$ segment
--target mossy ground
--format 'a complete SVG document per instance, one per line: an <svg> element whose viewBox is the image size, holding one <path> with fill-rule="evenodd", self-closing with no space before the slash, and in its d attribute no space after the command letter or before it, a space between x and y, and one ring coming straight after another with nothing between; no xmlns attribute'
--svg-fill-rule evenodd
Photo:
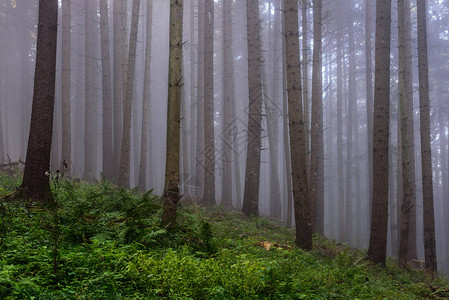
<svg viewBox="0 0 449 300"><path fill-rule="evenodd" d="M294 246L294 232L280 224L261 217L249 218L237 212L226 212L220 207L206 209L196 206L185 206L180 209L177 228L170 230L160 228L161 206L157 198L148 193L143 195L115 187L107 183L87 184L60 180L51 184L59 206L57 211L45 209L36 204L18 202L0 203L0 299L295 299L443 299L449 297L447 279L433 280L419 271L402 271L390 260L385 268L371 265L364 259L364 253L315 235L313 252L304 252ZM0 175L0 196L9 193L20 183L20 175Z"/></svg>

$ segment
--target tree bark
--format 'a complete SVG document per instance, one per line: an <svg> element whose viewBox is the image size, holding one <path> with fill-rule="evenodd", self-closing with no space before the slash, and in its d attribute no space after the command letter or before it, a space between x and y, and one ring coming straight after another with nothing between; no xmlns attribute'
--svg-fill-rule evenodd
<svg viewBox="0 0 449 300"><path fill-rule="evenodd" d="M180 133L181 101L182 71L182 48L183 18L183 0L170 0L170 35L169 56L168 99L167 122L167 136L165 182L164 192L162 197L164 201L163 208L163 214L161 224L163 226L173 227L176 223L177 207L180 199L179 190L179 180L180 148Z"/></svg>
<svg viewBox="0 0 449 300"><path fill-rule="evenodd" d="M259 197L260 164L261 148L261 134L262 102L263 97L262 86L262 68L261 45L261 32L260 34L261 22L259 16L259 0L247 0L246 4L247 16L248 63L248 77L249 95L247 141L247 154L244 195L242 211L245 215L258 215Z"/></svg>
<svg viewBox="0 0 449 300"><path fill-rule="evenodd" d="M147 3L146 32L145 59L144 84L142 107L142 120L141 145L138 186L140 190L145 190L148 183L147 176L148 158L152 159L149 155L148 142L149 131L151 131L150 124L150 96L151 74L151 65L152 29L153 0L148 0ZM149 143L152 143L151 139Z"/></svg>
<svg viewBox="0 0 449 300"><path fill-rule="evenodd" d="M299 41L298 37L299 33L298 14L298 5L296 0L284 0L284 14L286 42L287 75L288 87L288 111L289 117L290 139L294 205L296 228L296 244L303 249L308 250L312 250L312 228L310 220L310 206L308 196L308 191L304 129L304 117L302 103L299 52Z"/></svg>
<svg viewBox="0 0 449 300"><path fill-rule="evenodd" d="M214 69L213 65L214 47L214 0L205 0L205 11L204 34L204 108L204 122L203 126L205 146L205 158L204 191L202 203L208 206L215 205L215 145L214 122Z"/></svg>
<svg viewBox="0 0 449 300"><path fill-rule="evenodd" d="M319 188L324 188L323 182L324 180L324 170L321 169L322 163L320 162L323 158L323 117L322 94L322 0L313 0L314 32L313 61L312 90L312 108L311 131L311 142L309 194L309 198L311 209L311 221L313 230L324 235L324 200L321 196L323 195Z"/></svg>
<svg viewBox="0 0 449 300"><path fill-rule="evenodd" d="M129 188L130 184L130 158L131 143L130 138L133 95L133 88L135 73L136 54L137 46L137 41L138 23L140 7L140 0L133 0L132 17L128 56L127 62L128 62L126 74L127 75L124 98L124 106L123 129L122 144L121 148L120 165L118 184L123 187Z"/></svg>
<svg viewBox="0 0 449 300"><path fill-rule="evenodd" d="M62 71L62 88L61 92L62 106L62 139L61 162L60 169L66 173L66 175L70 176L71 170L71 102L70 98L71 94L71 83L70 85L71 77L71 0L64 0L62 3L62 63L61 67Z"/></svg>
<svg viewBox="0 0 449 300"><path fill-rule="evenodd" d="M21 187L28 197L36 201L50 201L52 196L49 184L49 177L46 173L49 169L52 134L55 87L57 35L58 13L58 1L54 0L39 0L38 35L36 49L36 64L32 111L25 168Z"/></svg>
<svg viewBox="0 0 449 300"><path fill-rule="evenodd" d="M425 257L425 269L430 272L436 274L437 270L436 248L435 237L434 202L433 195L432 166L430 119L429 79L428 72L427 43L427 0L422 0L417 2L418 40L418 58L419 86L421 142L422 178L423 202L424 241Z"/></svg>
<svg viewBox="0 0 449 300"><path fill-rule="evenodd" d="M102 132L103 143L102 148L103 174L108 181L113 179L114 174L113 141L112 101L111 80L111 71L109 25L108 8L108 4L107 0L100 0L100 18L101 40L102 76L103 118L102 123L103 127Z"/></svg>
<svg viewBox="0 0 449 300"><path fill-rule="evenodd" d="M375 84L374 107L373 132L373 190L372 211L369 249L367 255L369 260L379 264L385 265L387 240L388 210L388 192L389 176L388 172L389 162L389 117L390 95L390 48L391 26L391 0L378 0L376 8L376 25Z"/></svg>

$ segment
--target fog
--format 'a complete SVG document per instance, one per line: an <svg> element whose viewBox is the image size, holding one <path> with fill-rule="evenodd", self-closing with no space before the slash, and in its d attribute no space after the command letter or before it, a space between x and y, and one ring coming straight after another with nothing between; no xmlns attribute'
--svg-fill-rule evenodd
<svg viewBox="0 0 449 300"><path fill-rule="evenodd" d="M323 148L316 153L324 172L320 171L318 189L323 191L324 211L324 236L364 249L368 248L370 225L370 151L369 110L373 101L369 94L369 71L374 74L375 1L349 0L323 0L322 20L322 134ZM240 210L242 206L247 162L249 110L246 4L244 0L231 1L231 15L226 15L224 4L227 0L214 0L213 54L212 59L213 131L214 141L212 149L203 129L205 98L208 78L204 78L204 33L198 24L203 24L206 13L200 11L197 0L184 0L183 73L181 133L181 168L179 182L184 202L201 203L206 177L215 175L214 189L216 204ZM71 176L93 181L104 178L117 184L119 151L116 129L103 127L103 104L102 61L99 1L71 0L70 95L71 168L67 171ZM282 0L259 0L262 46L260 59L262 74L262 132L258 213L287 223L292 214L287 205L291 194L289 167L288 119L285 102L287 95L283 48ZM4 0L0 4L0 161L9 162L25 160L31 112L37 31L37 1ZM154 189L154 193L161 195L164 187L166 141L169 32L169 0L154 0L151 15L146 0L141 2L137 38L136 64L132 100L130 178L129 188L138 187L141 145L147 23L152 24L149 99L148 149L144 190ZM442 272L449 273L449 160L449 64L449 0L430 0L428 4L428 48L431 114L431 136L438 268ZM398 219L402 194L401 149L399 99L398 12L396 2L392 1L390 142L390 181L388 255L398 256ZM415 231L417 258L424 258L421 153L419 111L416 12L415 1L411 1L411 47L413 90L412 110L414 137L410 142L414 145L416 200ZM129 45L132 1L110 1L108 10L111 69L119 68L118 73L111 72L113 96L118 96L119 110L112 118L114 125L122 125L123 83L127 55L116 58L114 46L114 3L127 3L126 18L119 29L128 41L120 39L119 43ZM307 26L306 52L301 48L302 75L303 91L308 104L304 106L309 122L307 127L309 139L312 131L312 86L313 22L312 3L307 3L307 12L298 14L300 26ZM62 9L59 11L57 74L51 168L53 172L59 169L63 158L62 109ZM105 174L103 135L106 130L113 132L112 173ZM213 167L205 163L212 153L215 158ZM367 61L367 47L371 43L371 61ZM300 42L303 46L304 31L300 28ZM230 40L223 35L227 23ZM231 80L226 83L227 70L231 70ZM309 162L313 151L308 148ZM364 9L367 1L371 8ZM230 52L232 64L227 58Z"/></svg>

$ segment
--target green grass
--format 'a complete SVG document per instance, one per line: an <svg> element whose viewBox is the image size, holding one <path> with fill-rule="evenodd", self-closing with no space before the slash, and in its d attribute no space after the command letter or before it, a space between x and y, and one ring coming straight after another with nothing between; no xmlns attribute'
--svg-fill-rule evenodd
<svg viewBox="0 0 449 300"><path fill-rule="evenodd" d="M275 222L259 217L250 219L237 212L226 212L221 208L206 209L196 206L185 206L180 209L177 229L167 230L158 226L161 215L161 206L156 197L148 193L143 195L104 183L92 185L83 183L77 184L64 180L52 186L58 202L58 211L50 211L29 203L0 203L0 299L266 299L431 299L449 297L447 280L434 281L419 271L402 271L391 261L383 268L369 264L363 259L365 254L317 236L314 237L314 250L306 253L294 246L294 232ZM12 191L20 182L20 176L0 175L0 196ZM278 244L268 251L259 244L264 241Z"/></svg>

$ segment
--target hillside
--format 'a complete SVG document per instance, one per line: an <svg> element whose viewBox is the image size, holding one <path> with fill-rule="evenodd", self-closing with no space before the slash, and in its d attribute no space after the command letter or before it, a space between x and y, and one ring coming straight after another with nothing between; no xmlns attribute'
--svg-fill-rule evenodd
<svg viewBox="0 0 449 300"><path fill-rule="evenodd" d="M363 253L317 236L314 239L314 250L308 253L294 247L293 231L265 218L248 218L237 212L226 212L220 207L206 209L193 205L181 207L177 229L169 231L158 227L161 211L157 198L149 193L143 195L118 188L106 183L88 184L53 179L52 183L59 209L44 209L35 203L0 202L0 299L244 299L449 299L449 284L444 278L434 281L417 270L402 271L390 260L386 268L370 265L363 259ZM20 181L20 176L0 175L0 195L7 195Z"/></svg>

